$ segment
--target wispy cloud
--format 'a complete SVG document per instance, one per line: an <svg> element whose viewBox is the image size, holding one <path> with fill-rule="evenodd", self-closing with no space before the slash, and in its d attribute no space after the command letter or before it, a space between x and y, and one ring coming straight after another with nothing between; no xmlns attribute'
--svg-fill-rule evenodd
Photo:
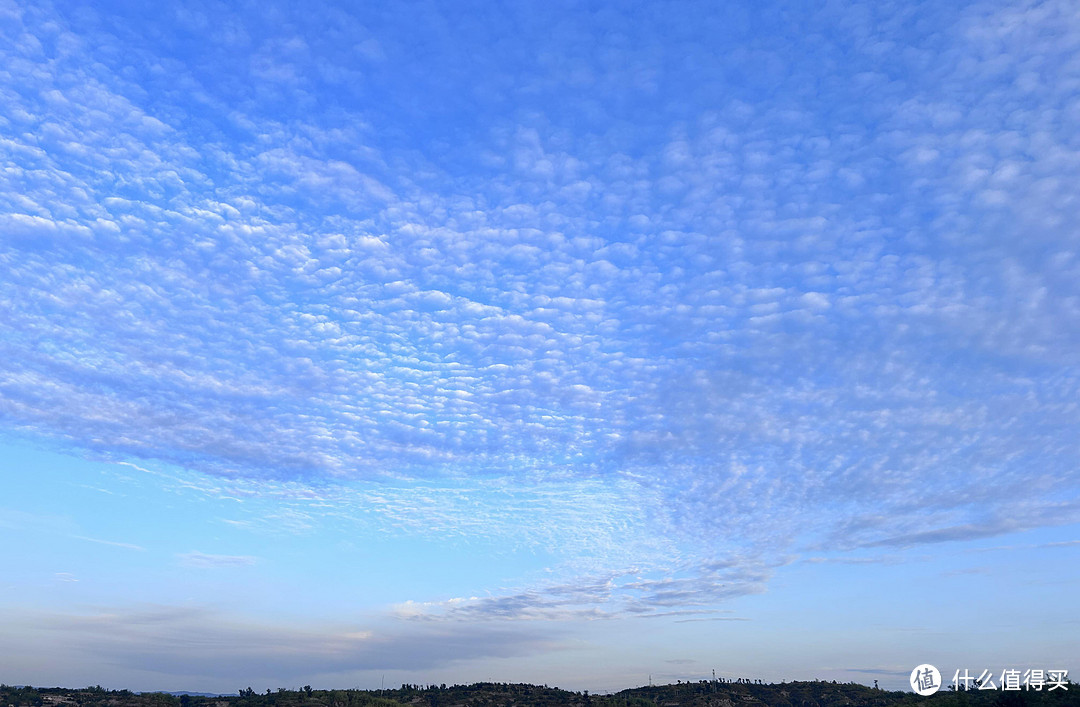
<svg viewBox="0 0 1080 707"><path fill-rule="evenodd" d="M1066 541L1058 541L1038 543L1030 543L1006 545L1000 545L989 547L968 548L966 552L978 553L1021 550L1070 550L1080 548L1080 540L1070 540Z"/></svg>
<svg viewBox="0 0 1080 707"><path fill-rule="evenodd" d="M816 556L801 558L800 562L811 564L834 564L857 565L894 564L906 561L905 558L897 555L873 556L869 557L865 556L853 556L841 555L829 557Z"/></svg>
<svg viewBox="0 0 1080 707"><path fill-rule="evenodd" d="M104 545L138 551L146 551L145 547L136 544L106 540L84 536L74 535L71 538L83 541Z"/></svg>
<svg viewBox="0 0 1080 707"><path fill-rule="evenodd" d="M296 679L318 675L332 676L363 670L422 670L476 657L523 655L559 647L559 637L548 629L455 626L451 629L428 625L375 625L298 626L239 620L206 607L151 605L134 608L103 609L92 614L57 613L7 618L17 624L32 621L44 647L62 655L70 648L93 648L89 658L152 674L160 680L195 675L218 682L226 679L247 682Z"/></svg>
<svg viewBox="0 0 1080 707"><path fill-rule="evenodd" d="M418 602L410 601L394 606L394 614L404 619L426 621L582 620L715 614L709 607L739 597L764 592L772 568L763 566L760 560L746 560L701 568L696 561L683 570L622 571L600 576L580 575L572 583L543 585L523 591L480 597L457 598L441 601Z"/></svg>
<svg viewBox="0 0 1080 707"><path fill-rule="evenodd" d="M183 566L197 568L225 568L250 566L256 563L257 557L242 555L224 555L208 554L196 551L178 554L177 558Z"/></svg>
<svg viewBox="0 0 1080 707"><path fill-rule="evenodd" d="M80 541L138 551L145 551L144 547L136 544L91 537L80 533L81 529L74 519L67 515L59 515L30 512L21 510L0 508L0 527L15 531L27 531L49 535L56 535Z"/></svg>
<svg viewBox="0 0 1080 707"><path fill-rule="evenodd" d="M892 667L872 668L843 668L848 672L859 673L871 675L884 675L896 677L909 677L913 668L905 668L893 666Z"/></svg>

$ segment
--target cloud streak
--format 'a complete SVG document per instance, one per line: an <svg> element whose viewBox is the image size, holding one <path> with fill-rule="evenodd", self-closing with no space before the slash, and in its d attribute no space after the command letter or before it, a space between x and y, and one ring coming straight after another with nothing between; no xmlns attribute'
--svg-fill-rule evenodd
<svg viewBox="0 0 1080 707"><path fill-rule="evenodd" d="M101 664L114 663L126 670L145 671L163 680L194 674L217 683L228 679L246 682L297 680L314 675L337 675L367 670L425 670L479 657L524 655L558 646L559 640L551 631L458 626L449 631L436 626L394 626L359 627L350 625L303 627L237 620L208 608L147 605L135 608L107 609L84 614L62 613L33 616L34 623L43 634L42 644L63 655L71 647L88 650Z"/></svg>
<svg viewBox="0 0 1080 707"><path fill-rule="evenodd" d="M139 551L145 551L146 547L131 543L112 541L89 537L76 535L71 537L78 540L125 549Z"/></svg>
<svg viewBox="0 0 1080 707"><path fill-rule="evenodd" d="M225 555L209 554L196 551L177 554L177 559L183 566L204 569L243 567L252 566L258 561L254 556L235 555Z"/></svg>

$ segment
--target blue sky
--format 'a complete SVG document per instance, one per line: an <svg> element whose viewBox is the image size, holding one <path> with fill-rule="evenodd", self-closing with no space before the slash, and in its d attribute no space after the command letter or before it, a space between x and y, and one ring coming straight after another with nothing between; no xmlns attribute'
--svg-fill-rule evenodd
<svg viewBox="0 0 1080 707"><path fill-rule="evenodd" d="M1080 577L1080 200L1080 16L1072 2L588 3L269 3L0 3L0 531L0 650L3 682L231 692L241 687L368 687L405 682L527 681L595 691L716 674L777 680L821 677L903 687L910 668L1079 668L1075 588Z"/></svg>

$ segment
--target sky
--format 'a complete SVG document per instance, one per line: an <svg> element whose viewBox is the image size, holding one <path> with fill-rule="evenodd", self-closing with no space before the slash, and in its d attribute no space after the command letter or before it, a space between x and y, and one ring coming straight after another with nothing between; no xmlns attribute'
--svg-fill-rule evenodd
<svg viewBox="0 0 1080 707"><path fill-rule="evenodd" d="M296 686L377 688L405 683L525 682L598 691L711 676L852 681L907 689L910 669L1080 669L1080 197L1080 10L1071 0L942 2L531 2L0 2L0 657L0 682L22 684L223 692Z"/></svg>

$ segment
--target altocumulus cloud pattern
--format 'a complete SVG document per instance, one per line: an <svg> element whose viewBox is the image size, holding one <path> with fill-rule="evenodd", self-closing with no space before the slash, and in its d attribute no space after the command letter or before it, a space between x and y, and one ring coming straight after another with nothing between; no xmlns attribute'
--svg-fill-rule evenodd
<svg viewBox="0 0 1080 707"><path fill-rule="evenodd" d="M501 538L563 554L553 581L468 602L409 602L398 609L410 618L537 618L687 611L765 589L774 569L798 552L910 547L1080 521L1080 231L1080 17L1071 1L1046 2L750 4L656 4L360 5L169 3L162 8L7 2L0 7L0 419L7 431L106 459L187 469L198 492L273 499L281 510L274 523L299 531L339 514L391 531ZM255 559L191 552L187 564L245 566Z"/></svg>

